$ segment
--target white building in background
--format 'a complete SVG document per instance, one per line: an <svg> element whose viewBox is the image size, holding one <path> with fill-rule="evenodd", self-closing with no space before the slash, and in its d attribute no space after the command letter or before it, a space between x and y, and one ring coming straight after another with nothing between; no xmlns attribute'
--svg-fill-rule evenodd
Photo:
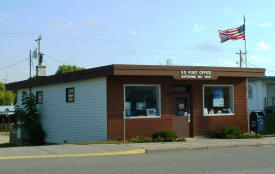
<svg viewBox="0 0 275 174"><path fill-rule="evenodd" d="M259 78L250 78L248 81L248 114L252 111L263 111L269 113L273 112L274 114L275 112L275 76L265 76L267 77Z"/></svg>
<svg viewBox="0 0 275 174"><path fill-rule="evenodd" d="M15 106L16 105L6 105L4 106L0 106L0 115L10 115L14 114Z"/></svg>

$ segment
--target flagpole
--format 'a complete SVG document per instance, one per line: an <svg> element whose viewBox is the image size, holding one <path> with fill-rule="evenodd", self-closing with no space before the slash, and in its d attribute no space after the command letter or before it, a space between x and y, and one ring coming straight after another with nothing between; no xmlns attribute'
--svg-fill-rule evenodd
<svg viewBox="0 0 275 174"><path fill-rule="evenodd" d="M245 61L246 67L247 69L247 56L246 43L246 32L245 32L244 47L245 45L245 54L244 52L245 56ZM243 16L244 22L244 26L245 30L246 31L245 20L245 15Z"/></svg>

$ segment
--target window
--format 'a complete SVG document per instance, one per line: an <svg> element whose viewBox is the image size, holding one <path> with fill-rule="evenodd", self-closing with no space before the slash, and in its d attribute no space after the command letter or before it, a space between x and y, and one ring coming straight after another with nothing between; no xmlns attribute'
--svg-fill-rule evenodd
<svg viewBox="0 0 275 174"><path fill-rule="evenodd" d="M66 88L66 102L74 102L74 88Z"/></svg>
<svg viewBox="0 0 275 174"><path fill-rule="evenodd" d="M233 85L204 85L203 88L203 116L220 115L233 115L234 113L234 90Z"/></svg>
<svg viewBox="0 0 275 174"><path fill-rule="evenodd" d="M124 99L125 117L134 117L138 118L143 117L159 117L161 108L160 107L160 86L158 85L125 85L124 89L125 91Z"/></svg>
<svg viewBox="0 0 275 174"><path fill-rule="evenodd" d="M248 85L248 98L251 99L253 98L253 89L251 85Z"/></svg>
<svg viewBox="0 0 275 174"><path fill-rule="evenodd" d="M43 91L37 91L36 94L36 103L38 104L42 104L43 102Z"/></svg>

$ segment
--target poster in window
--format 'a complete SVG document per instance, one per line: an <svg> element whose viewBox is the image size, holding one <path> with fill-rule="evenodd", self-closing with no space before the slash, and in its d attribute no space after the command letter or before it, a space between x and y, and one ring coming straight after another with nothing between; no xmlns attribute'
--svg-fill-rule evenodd
<svg viewBox="0 0 275 174"><path fill-rule="evenodd" d="M215 87L214 89L213 87L213 107L224 107L224 92L223 88L219 87Z"/></svg>
<svg viewBox="0 0 275 174"><path fill-rule="evenodd" d="M145 103L143 102L137 102L136 105L136 110L144 110L145 108Z"/></svg>

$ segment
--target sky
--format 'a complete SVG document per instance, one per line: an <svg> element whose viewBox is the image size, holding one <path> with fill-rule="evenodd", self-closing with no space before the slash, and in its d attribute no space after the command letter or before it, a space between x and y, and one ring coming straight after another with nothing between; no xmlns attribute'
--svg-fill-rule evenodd
<svg viewBox="0 0 275 174"><path fill-rule="evenodd" d="M268 0L261 1L251 0L235 1L215 0L195 0L191 1L183 0L79 0L49 0L45 1L39 0L0 0L0 81L12 82L27 79L29 75L29 67L27 59L29 55L29 51L37 48L36 40L41 33L41 51L44 55L44 61L47 68L47 76L55 73L59 65L68 64L86 68L89 68L112 64L136 64L165 65L167 59L171 59L173 65L215 66L238 67L239 55L235 54L240 50L244 51L244 40L221 42L217 31L238 27L243 24L243 18L245 14L246 22L247 54L248 67L255 67L266 68L266 75L275 75L275 29L275 23L274 0ZM38 59L33 59L32 73L34 74Z"/></svg>

